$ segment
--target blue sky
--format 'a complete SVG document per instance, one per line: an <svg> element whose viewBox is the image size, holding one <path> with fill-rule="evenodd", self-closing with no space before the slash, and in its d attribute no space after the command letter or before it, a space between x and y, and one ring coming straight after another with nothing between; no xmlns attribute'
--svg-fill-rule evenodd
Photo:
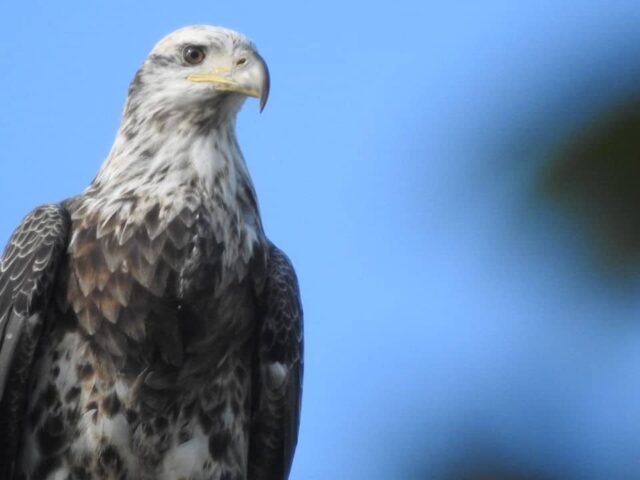
<svg viewBox="0 0 640 480"><path fill-rule="evenodd" d="M437 478L443 467L487 452L502 461L567 478L600 479L640 477L640 381L640 327L635 284L620 290L593 273L583 232L537 203L532 179L551 149L607 105L640 90L640 3L632 1L536 1L436 2L401 0L393 2L172 2L167 0L120 2L2 2L0 6L0 242L4 243L21 218L37 204L60 200L80 192L92 179L114 138L129 81L153 44L173 29L195 22L222 25L242 31L256 42L272 73L271 101L261 116L255 102L249 100L239 119L239 138L257 188L266 231L292 257L300 277L306 315L307 355L302 430L292 480L354 480Z"/></svg>

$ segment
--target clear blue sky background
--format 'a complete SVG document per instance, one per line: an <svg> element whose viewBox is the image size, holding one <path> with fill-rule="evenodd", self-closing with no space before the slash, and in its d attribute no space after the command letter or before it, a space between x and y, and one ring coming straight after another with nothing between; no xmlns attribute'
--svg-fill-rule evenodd
<svg viewBox="0 0 640 480"><path fill-rule="evenodd" d="M293 258L300 276L306 314L307 354L302 429L292 480L357 480L437 478L450 462L471 464L476 454L571 479L640 479L640 297L634 284L620 289L592 273L587 245L577 229L536 203L533 178L547 151L611 101L640 90L640 4L636 1L467 1L323 2L170 1L0 2L0 243L4 243L21 217L37 204L59 200L81 191L92 179L113 140L129 81L154 42L173 29L192 23L219 24L242 31L256 41L272 72L272 96L262 116L249 100L239 120L239 137L257 188L267 233Z"/></svg>

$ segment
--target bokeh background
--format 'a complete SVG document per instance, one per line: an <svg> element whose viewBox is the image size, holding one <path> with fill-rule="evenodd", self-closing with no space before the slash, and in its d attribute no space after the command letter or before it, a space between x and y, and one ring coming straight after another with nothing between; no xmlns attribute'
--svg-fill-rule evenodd
<svg viewBox="0 0 640 480"><path fill-rule="evenodd" d="M0 241L3 245L21 218L34 206L75 195L89 183L111 146L130 79L154 42L173 29L192 23L220 24L242 31L255 40L272 71L272 97L263 115L250 100L239 118L239 137L258 191L267 234L292 257L300 277L306 315L306 370L301 435L291 480L546 479L640 479L640 4L636 1L435 1L353 2L141 1L52 2L3 0L0 6Z"/></svg>

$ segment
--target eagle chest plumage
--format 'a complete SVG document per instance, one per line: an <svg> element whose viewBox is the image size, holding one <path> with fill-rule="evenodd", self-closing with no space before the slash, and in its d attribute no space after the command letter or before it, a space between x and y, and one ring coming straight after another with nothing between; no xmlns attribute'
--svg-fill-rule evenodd
<svg viewBox="0 0 640 480"><path fill-rule="evenodd" d="M125 471L129 478L177 478L182 464L191 472L201 470L207 479L215 468L227 467L229 471L245 472L251 404L250 374L256 323L256 294L262 288L260 271L265 269L264 246L254 224L244 218L242 211L189 192L162 204L134 198L124 199L101 209L89 193L66 203L72 217L71 238L55 308L65 321L53 323L51 348L43 350L39 367L49 372L41 375L28 413L34 428L26 442L42 443L37 434L45 422L60 422L61 439L46 438L52 449L70 442L77 445L69 467L102 478L119 478ZM201 460L203 464L195 467L189 463ZM26 456L38 449L25 449Z"/></svg>
<svg viewBox="0 0 640 480"><path fill-rule="evenodd" d="M197 349L196 344L231 334L237 340L244 333L251 334L254 290L262 288L256 281L256 271L264 268L264 246L254 218L235 205L230 205L189 192L176 194L170 202L130 199L92 212L91 199L81 201L75 210L71 201L72 237L69 249L68 282L65 298L77 317L82 330L95 338L101 348L116 360L123 357L140 359L147 363L157 354L167 365L180 366L185 362L184 348Z"/></svg>

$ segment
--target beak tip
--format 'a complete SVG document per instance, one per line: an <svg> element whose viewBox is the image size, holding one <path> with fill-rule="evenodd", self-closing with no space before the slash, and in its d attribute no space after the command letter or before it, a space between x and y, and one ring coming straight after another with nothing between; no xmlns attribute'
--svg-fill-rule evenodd
<svg viewBox="0 0 640 480"><path fill-rule="evenodd" d="M260 96L260 113L262 113L267 103L269 97L270 89L270 73L267 65L263 58L258 54L256 54L262 68L261 69L262 82Z"/></svg>

